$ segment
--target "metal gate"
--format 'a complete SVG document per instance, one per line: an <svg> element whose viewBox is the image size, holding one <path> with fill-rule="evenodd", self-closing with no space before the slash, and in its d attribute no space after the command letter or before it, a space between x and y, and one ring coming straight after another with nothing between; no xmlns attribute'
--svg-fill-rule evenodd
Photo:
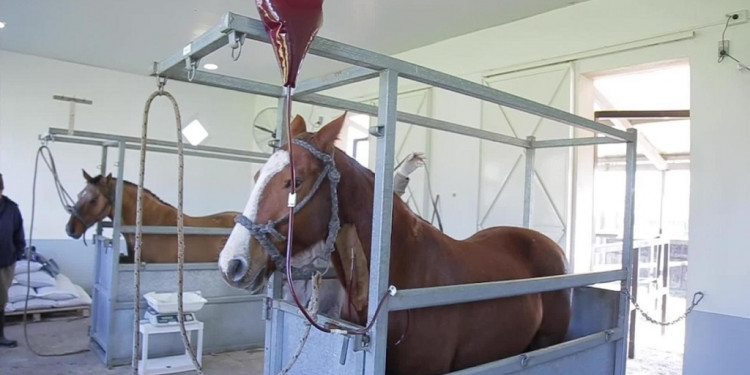
<svg viewBox="0 0 750 375"><path fill-rule="evenodd" d="M564 111L450 75L348 45L318 37L310 44L310 53L357 66L336 74L298 84L294 99L298 102L349 110L378 117L377 126L370 132L378 134L374 205L368 318L372 318L377 301L388 289L393 188L392 183L397 121L523 148L526 153L524 188L524 222L530 223L531 190L536 150L541 149L610 143L626 143L627 151L624 238L623 249L632 249L633 205L637 134L633 129L625 132L576 116ZM575 287L575 313L571 340L554 346L457 372L457 374L493 374L521 372L525 374L559 373L613 374L624 375L626 356L624 337L628 327L627 309L629 305L624 294L583 286L617 281L622 289L629 285L631 251L623 251L621 269L602 272L452 286L402 290L388 300L382 308L393 311L492 299ZM404 78L552 120L560 126L575 126L597 133L594 137L540 140L520 138L397 111L398 78ZM200 84L280 98L282 87L194 70L197 60L219 49L240 36L268 43L268 37L260 21L228 12L218 24L179 52L155 65L154 74L164 77ZM293 369L298 374L344 373L373 375L385 373L386 342L388 315L383 313L367 336L345 337L314 332L308 345L315 353L306 355ZM301 324L294 309L281 299L279 278L275 276L269 286L266 311L266 353L265 374L274 375L299 339ZM375 77L379 78L379 107L323 95L315 92Z"/></svg>

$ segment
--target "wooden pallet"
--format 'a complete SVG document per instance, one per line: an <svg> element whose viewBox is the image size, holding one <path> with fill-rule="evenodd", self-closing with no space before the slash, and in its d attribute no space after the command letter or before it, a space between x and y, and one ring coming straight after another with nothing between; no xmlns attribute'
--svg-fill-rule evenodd
<svg viewBox="0 0 750 375"><path fill-rule="evenodd" d="M60 307L56 308L36 309L29 309L25 314L32 317L32 321L37 322L41 321L43 314L64 313L76 313L83 317L89 317L90 313L91 305L78 305L80 306ZM5 312L5 316L21 316L25 313L22 309L17 311L9 312Z"/></svg>

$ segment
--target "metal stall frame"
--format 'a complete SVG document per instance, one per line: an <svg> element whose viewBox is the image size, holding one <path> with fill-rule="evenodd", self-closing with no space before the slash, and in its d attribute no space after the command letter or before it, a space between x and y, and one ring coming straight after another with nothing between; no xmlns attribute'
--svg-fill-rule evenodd
<svg viewBox="0 0 750 375"><path fill-rule="evenodd" d="M628 287L631 276L631 250L633 241L634 191L637 132L632 129L622 131L570 113L444 73L356 47L316 36L310 46L309 53L356 66L337 73L301 82L295 90L293 98L298 102L378 116L378 125L370 130L377 138L377 158L375 186L368 318L372 319L375 306L387 288L390 254L391 215L393 202L392 175L396 121L525 148L527 154L524 207L524 224L529 224L534 151L541 148L569 147L616 143L626 143L626 187L623 244L622 269L610 271L496 282L401 290L387 301L384 308L393 311L506 297L619 281L622 290ZM397 86L399 77L546 118L594 132L594 137L546 140L523 139L426 117L396 111ZM218 24L188 44L179 52L154 65L155 76L281 99L283 89L279 86L196 70L199 60L228 44L235 48L241 47L236 41L243 38L270 43L261 21L232 13L226 13ZM564 357L607 343L616 342L615 374L624 375L626 356L626 333L628 329L628 298L620 292L616 327L538 351L523 354L520 363L517 356L464 370L460 374L492 374L523 370L529 363L536 364ZM268 288L265 375L275 374L281 367L280 339L283 331L280 325L284 312L294 311L280 297L279 277L274 277ZM381 314L366 340L355 336L355 345L362 345L365 352L364 375L376 375L385 373L385 352L388 314ZM379 107L324 95L316 92L370 79L379 78Z"/></svg>
<svg viewBox="0 0 750 375"><path fill-rule="evenodd" d="M109 337L109 333L114 331L115 319L112 318L119 304L124 302L117 301L118 279L119 256L122 243L121 234L135 234L135 226L126 226L122 224L122 207L124 183L125 150L141 150L141 138L85 131L71 131L67 129L49 128L47 133L39 136L40 141L76 144L101 147L101 162L100 169L102 176L107 173L108 152L111 147L117 149L117 175L114 202L115 213L113 221L100 220L97 225L93 241L97 244L95 278L93 295L97 296L101 294L106 295L109 300L107 304L108 328L104 335L95 330L96 322L92 320L91 342L93 350L108 367L117 364L112 353L113 340ZM262 153L218 147L184 145L184 154L188 156L262 164L266 161L269 155ZM159 140L147 140L147 151L175 155L178 143ZM232 228L184 227L185 235L230 235ZM143 234L177 234L177 226L143 226ZM115 261L111 262L111 269L105 271L100 268L106 255L103 250L112 247ZM112 275L111 281L105 286L98 283L104 274ZM108 239L103 236L104 228L112 228L112 238ZM98 314L106 312L92 311L92 319L97 319ZM196 268L186 263L186 270ZM93 309L97 309L99 304L94 304Z"/></svg>

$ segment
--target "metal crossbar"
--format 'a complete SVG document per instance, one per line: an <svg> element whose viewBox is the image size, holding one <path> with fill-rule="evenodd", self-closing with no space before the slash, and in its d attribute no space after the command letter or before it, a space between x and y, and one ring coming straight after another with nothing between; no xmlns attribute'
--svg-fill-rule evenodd
<svg viewBox="0 0 750 375"><path fill-rule="evenodd" d="M632 141L634 136L624 131L548 106L467 80L391 57L320 37L314 37L308 53L376 71L389 70L401 77L508 107L563 123L599 133L603 133L624 141ZM240 33L250 39L268 43L269 39L262 23L258 20L232 13L227 13L222 17L222 21L186 46L179 52L155 65L154 74L158 76L181 80L188 78L185 69L185 61L197 61L229 43L229 34ZM352 83L373 77L361 71L353 73L334 74L329 78L335 85ZM300 83L301 87L309 87L308 93L316 88L325 89L331 85L318 80L316 84ZM276 87L279 89L267 90L256 94L281 97L281 87L266 84L266 88ZM213 86L231 88L230 82L216 82L222 80L214 73ZM201 74L195 73L194 83Z"/></svg>

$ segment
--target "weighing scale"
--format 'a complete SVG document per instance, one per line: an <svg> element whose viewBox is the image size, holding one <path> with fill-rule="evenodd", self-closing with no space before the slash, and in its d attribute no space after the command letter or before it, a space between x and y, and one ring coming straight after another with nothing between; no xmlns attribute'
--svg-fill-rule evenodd
<svg viewBox="0 0 750 375"><path fill-rule="evenodd" d="M196 370L187 351L183 354L156 358L149 358L149 337L153 335L166 334L174 334L180 332L178 317L177 293L161 293L152 292L144 294L144 298L147 302L146 310L139 326L141 345L141 359L138 363L138 375L158 375ZM197 342L195 348L195 352L198 362L202 364L203 338L203 323L195 318L194 312L199 311L207 301L199 292L184 292L183 316L185 323L185 328L189 336L188 340L192 340L192 332L197 332Z"/></svg>
<svg viewBox="0 0 750 375"><path fill-rule="evenodd" d="M158 326L179 325L178 313L159 313L149 307L143 316L152 324ZM196 320L194 313L190 312L188 313L184 313L183 316L185 323L189 323Z"/></svg>

